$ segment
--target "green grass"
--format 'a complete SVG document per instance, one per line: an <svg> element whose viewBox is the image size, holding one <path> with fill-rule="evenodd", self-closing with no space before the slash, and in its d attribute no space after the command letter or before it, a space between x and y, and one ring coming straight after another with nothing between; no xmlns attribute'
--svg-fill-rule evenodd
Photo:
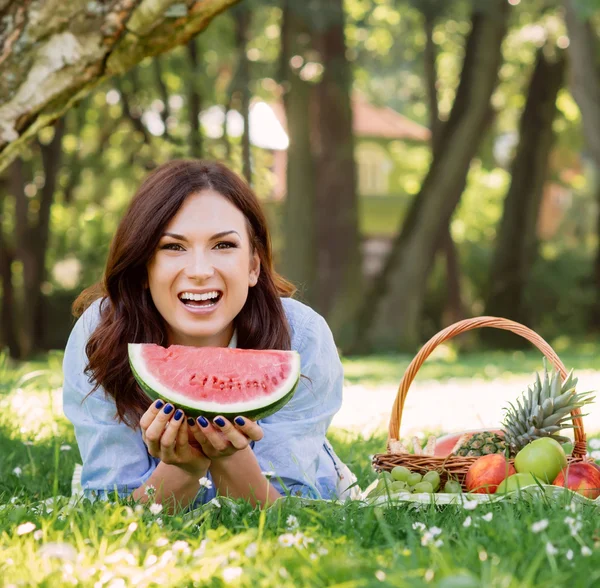
<svg viewBox="0 0 600 588"><path fill-rule="evenodd" d="M504 502L467 511L458 506L409 508L314 502L307 505L295 499L282 500L267 510L254 509L243 501L220 500L220 504L170 516L130 502L68 504L73 468L80 460L72 428L60 412L60 353L43 360L0 373L0 585L60 587L77 584L81 586L220 586L228 584L246 586L336 586L345 588L379 586L459 586L512 587L572 585L578 587L595 586L600 580L600 540L597 509L584 504L571 513L566 503L547 504L542 500L524 500L516 504ZM357 475L363 489L374 477L368 456L382 449L385 439L383 433L368 439L334 430L330 437L340 455ZM377 369L391 370L380 381L395 380L398 358L379 358L347 361L354 368L353 381L367 383L380 380ZM467 374L498 362L503 368L524 365L501 354L457 361L451 369ZM35 368L49 370L23 383L21 391L16 388L17 379ZM547 520L548 528L534 533L532 524ZM575 534L570 533L573 523L567 517L578 520ZM41 502L60 495L49 507ZM440 365L437 373L451 377Z"/></svg>

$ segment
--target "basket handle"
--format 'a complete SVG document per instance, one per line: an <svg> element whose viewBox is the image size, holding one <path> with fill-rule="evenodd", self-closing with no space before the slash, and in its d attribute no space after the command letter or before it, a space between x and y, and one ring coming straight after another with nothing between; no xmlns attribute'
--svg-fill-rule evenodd
<svg viewBox="0 0 600 588"><path fill-rule="evenodd" d="M567 377L567 370L550 345L539 335L527 327L517 322L507 319L488 316L482 316L463 320L455 323L440 331L424 344L407 368L401 381L393 407L389 424L388 440L398 439L402 414L407 393L409 388L421 366L438 345L464 332L484 327L491 327L510 331L528 340L536 346L559 372L563 380ZM572 412L575 441L573 451L573 456L584 457L587 452L586 439L580 409L576 408Z"/></svg>

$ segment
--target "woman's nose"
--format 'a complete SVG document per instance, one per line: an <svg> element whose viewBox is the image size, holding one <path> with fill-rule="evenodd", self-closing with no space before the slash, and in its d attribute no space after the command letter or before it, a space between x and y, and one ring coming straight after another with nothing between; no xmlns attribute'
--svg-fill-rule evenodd
<svg viewBox="0 0 600 588"><path fill-rule="evenodd" d="M208 257L202 253L197 253L190 257L190 262L186 267L186 273L189 278L204 280L210 278L214 273L214 268Z"/></svg>

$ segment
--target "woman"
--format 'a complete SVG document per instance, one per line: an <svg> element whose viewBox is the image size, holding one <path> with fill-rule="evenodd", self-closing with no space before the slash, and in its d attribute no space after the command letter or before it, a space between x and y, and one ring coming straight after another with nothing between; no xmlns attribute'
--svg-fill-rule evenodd
<svg viewBox="0 0 600 588"><path fill-rule="evenodd" d="M335 498L353 481L349 470L340 462L325 438L327 428L342 402L343 371L332 336L325 320L308 307L290 298L295 289L273 270L269 231L256 196L236 174L217 162L173 161L158 168L144 180L120 223L110 249L103 282L83 292L73 306L76 314L83 312L72 331L65 352L63 398L65 415L72 421L83 461L82 484L86 496L106 498L112 491L144 501L149 497L172 508L175 503L185 507L210 500L216 494L247 498L254 503L269 504L286 492L311 497ZM300 352L303 377L292 400L277 413L255 423L241 414L231 422L219 416L212 420L186 418L182 411L160 401L152 404L135 382L128 363L127 346L129 342L292 350Z"/></svg>

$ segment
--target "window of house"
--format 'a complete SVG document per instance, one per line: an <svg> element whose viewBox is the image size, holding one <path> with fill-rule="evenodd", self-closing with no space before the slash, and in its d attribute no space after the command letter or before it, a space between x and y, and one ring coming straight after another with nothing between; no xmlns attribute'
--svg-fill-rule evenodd
<svg viewBox="0 0 600 588"><path fill-rule="evenodd" d="M385 195L389 193L389 178L392 167L392 163L386 150L381 146L375 143L361 143L357 146L355 154L358 172L358 186L360 195Z"/></svg>

